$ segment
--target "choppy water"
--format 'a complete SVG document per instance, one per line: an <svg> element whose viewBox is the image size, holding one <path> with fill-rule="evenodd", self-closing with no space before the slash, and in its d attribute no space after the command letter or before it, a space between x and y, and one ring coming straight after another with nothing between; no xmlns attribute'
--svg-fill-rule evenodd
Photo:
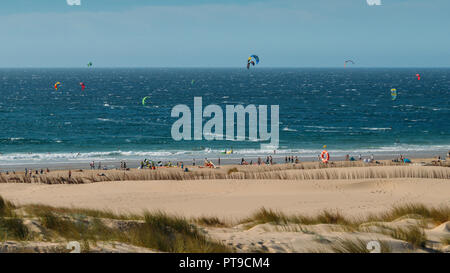
<svg viewBox="0 0 450 273"><path fill-rule="evenodd" d="M0 164L47 161L62 162L74 161L157 158L188 158L220 155L224 149L232 147L235 153L229 156L263 155L269 151L261 151L259 141L174 141L171 137L171 126L176 119L170 117L171 108L178 104L187 104L193 109L193 96L203 96L203 105L218 104L224 108L226 104L280 105L280 146L277 154L296 152L303 156L315 156L325 143L335 155L363 153L375 153L396 154L400 152L446 152L450 147L450 69L260 69L101 69L0 69ZM390 94L390 88L397 88L398 96L394 102ZM150 104L144 107L141 102L144 96L150 96ZM58 81L62 83L61 89L55 92L53 85ZM88 88L82 92L78 82L84 82ZM415 73L421 73L421 81L416 80Z"/></svg>

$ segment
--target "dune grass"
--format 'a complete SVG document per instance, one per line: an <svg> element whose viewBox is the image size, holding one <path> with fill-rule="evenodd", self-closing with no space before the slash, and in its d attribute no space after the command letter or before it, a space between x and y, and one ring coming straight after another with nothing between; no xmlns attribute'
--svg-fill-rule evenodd
<svg viewBox="0 0 450 273"><path fill-rule="evenodd" d="M74 219L66 216L62 216L48 210L40 215L41 224L50 232L54 233L59 237L61 237L67 240L75 240L85 242L109 241L121 239L121 234L116 230L108 227L99 219L94 218L90 220ZM50 234L49 238L55 237Z"/></svg>
<svg viewBox="0 0 450 273"><path fill-rule="evenodd" d="M168 252L234 252L232 249L206 236L198 228L183 217L171 215L159 211L153 212L146 212L142 215L126 214L119 215L108 211L93 210L73 208L58 208L42 205L27 205L22 207L24 214L20 216L38 220L44 230L43 234L44 240L64 240L68 241L75 240L83 243L83 249L89 250L90 243L95 244L99 241L112 242L121 242L137 246ZM25 241L30 239L30 232L21 219L17 218L8 218L0 217L0 239L2 231L5 231L9 239L15 239L19 241ZM11 215L10 208L17 208L13 204L0 198L0 204L6 214ZM217 218L208 218L204 217L196 220L211 225L220 225L224 224Z"/></svg>
<svg viewBox="0 0 450 273"><path fill-rule="evenodd" d="M197 229L197 227L189 223L185 218L177 216L170 216L162 212L151 213L147 212L144 216L145 220L144 224L138 227L134 228L130 231L130 242L136 245L154 248L166 252L196 252L200 253L205 252L211 253L212 252L232 252L232 250L220 243L209 239Z"/></svg>
<svg viewBox="0 0 450 273"><path fill-rule="evenodd" d="M24 240L28 238L29 234L28 228L24 225L22 219L16 217L16 213L13 211L17 208L14 204L4 199L0 195L0 240L5 240L9 238L12 239Z"/></svg>
<svg viewBox="0 0 450 273"><path fill-rule="evenodd" d="M48 213L50 211L55 213L62 214L74 217L87 217L104 218L120 220L142 220L145 218L141 215L128 213L129 214L123 213L116 213L109 210L101 210L78 208L58 207L54 207L46 205L38 204L31 205L27 205L23 206L24 210L28 213L38 216L42 216L44 213Z"/></svg>
<svg viewBox="0 0 450 273"><path fill-rule="evenodd" d="M43 226L60 236L66 239L90 242L105 241L117 241L165 252L231 252L232 250L219 243L209 239L205 235L201 234L195 226L190 224L185 218L181 217L168 215L162 212L146 212L143 217L144 222L131 225L125 230L107 227L100 219L94 219L89 221L65 219L50 212L46 212L40 216Z"/></svg>
<svg viewBox="0 0 450 273"><path fill-rule="evenodd" d="M445 237L441 239L441 243L445 245L450 245L450 236L446 236L448 237Z"/></svg>
<svg viewBox="0 0 450 273"><path fill-rule="evenodd" d="M18 241L26 240L29 238L30 234L28 228L23 224L23 220L18 218L6 218L0 217L0 239L3 240L11 239L20 240Z"/></svg>
<svg viewBox="0 0 450 273"><path fill-rule="evenodd" d="M331 248L334 253L368 253L372 252L367 248L367 245L370 240L364 241L360 239L338 239L332 246L331 244ZM378 240L373 240L376 241L380 244L381 249L380 250L381 253L388 253L392 252L390 247L386 242Z"/></svg>
<svg viewBox="0 0 450 273"><path fill-rule="evenodd" d="M322 224L333 224L351 227L357 227L363 223L376 222L390 222L405 216L413 216L418 217L421 219L429 220L436 224L441 224L450 220L450 206L428 207L423 204L402 204L394 207L386 212L375 214L370 214L365 217L356 217L350 218L345 216L338 211L334 211L324 210L315 216L295 215L288 215L279 211L263 208L260 209L250 216L240 221L241 224L246 224L249 228L258 224L271 223L279 225L282 224L301 224L305 225Z"/></svg>
<svg viewBox="0 0 450 273"><path fill-rule="evenodd" d="M4 199L0 196L0 217L11 217L15 216L14 210L16 209L15 205L12 203Z"/></svg>
<svg viewBox="0 0 450 273"><path fill-rule="evenodd" d="M192 219L194 223L195 223L201 226L212 227L228 227L231 225L222 220L217 217L198 217Z"/></svg>
<svg viewBox="0 0 450 273"><path fill-rule="evenodd" d="M363 221L368 222L382 221L387 222L392 221L404 216L411 215L422 217L423 219L427 219L431 220L436 224L441 224L445 222L450 221L450 206L430 207L419 203L414 204L406 204L395 206L385 213L371 214Z"/></svg>
<svg viewBox="0 0 450 273"><path fill-rule="evenodd" d="M242 220L241 223L245 224L249 228L258 225L258 224L271 223L278 225L285 224L283 225L290 224L313 225L316 224L332 224L349 226L353 226L357 224L357 223L345 217L337 211L332 211L324 210L316 216L294 215L288 215L282 212L264 208L261 208L251 216Z"/></svg>
<svg viewBox="0 0 450 273"><path fill-rule="evenodd" d="M385 226L381 233L389 236L396 239L408 242L409 243L415 248L419 248L424 247L427 240L427 238L424 231L421 227L414 225L409 225L411 226L403 227L396 227L394 228Z"/></svg>

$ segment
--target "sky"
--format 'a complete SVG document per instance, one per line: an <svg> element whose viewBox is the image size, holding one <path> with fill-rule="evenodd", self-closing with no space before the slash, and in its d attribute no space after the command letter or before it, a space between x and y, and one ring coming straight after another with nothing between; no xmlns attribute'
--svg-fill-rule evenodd
<svg viewBox="0 0 450 273"><path fill-rule="evenodd" d="M365 0L157 0L81 0L81 6L69 6L65 0L2 0L0 4L0 67L84 67L91 60L96 67L241 67L246 65L247 56L257 54L261 59L260 67L342 67L344 60L353 59L358 67L450 67L450 15L450 0L381 0L382 5L369 6Z"/></svg>

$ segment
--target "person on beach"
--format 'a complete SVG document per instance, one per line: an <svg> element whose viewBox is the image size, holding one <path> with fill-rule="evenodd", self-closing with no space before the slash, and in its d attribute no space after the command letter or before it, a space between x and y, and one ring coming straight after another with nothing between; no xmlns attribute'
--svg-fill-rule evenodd
<svg viewBox="0 0 450 273"><path fill-rule="evenodd" d="M219 156L218 161L218 166L222 165L221 164L221 160Z"/></svg>
<svg viewBox="0 0 450 273"><path fill-rule="evenodd" d="M193 166L195 166L195 157L193 160Z"/></svg>
<svg viewBox="0 0 450 273"><path fill-rule="evenodd" d="M69 178L70 179L72 175L72 174L71 170L70 169L68 174Z"/></svg>
<svg viewBox="0 0 450 273"><path fill-rule="evenodd" d="M349 153L348 155L347 153L346 158L346 159L344 160L349 161Z"/></svg>

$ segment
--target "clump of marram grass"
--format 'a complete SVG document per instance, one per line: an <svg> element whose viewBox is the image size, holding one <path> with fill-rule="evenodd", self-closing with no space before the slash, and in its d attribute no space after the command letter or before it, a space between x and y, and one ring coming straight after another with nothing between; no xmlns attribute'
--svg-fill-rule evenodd
<svg viewBox="0 0 450 273"><path fill-rule="evenodd" d="M8 201L4 199L0 196L0 217L11 217L15 216L14 209L16 209L16 207L13 203Z"/></svg>
<svg viewBox="0 0 450 273"><path fill-rule="evenodd" d="M40 216L45 213L49 211L60 214L63 214L67 216L78 217L86 217L103 218L119 220L142 220L144 219L142 215L127 213L122 213L118 214L109 210L101 210L78 208L55 207L39 204L35 204L33 205L25 205L24 210L30 214Z"/></svg>
<svg viewBox="0 0 450 273"><path fill-rule="evenodd" d="M444 245L450 245L450 236L447 236L441 239L441 243Z"/></svg>
<svg viewBox="0 0 450 273"><path fill-rule="evenodd" d="M339 239L331 245L331 248L334 253L372 253L370 252L373 251L368 249L368 244L370 240L364 241L360 239ZM392 251L390 247L386 242L377 240L372 240L378 242L380 245L380 252L383 253L389 253Z"/></svg>
<svg viewBox="0 0 450 273"><path fill-rule="evenodd" d="M410 215L414 215L419 216L425 219L430 219L436 224L441 224L445 222L450 221L450 206L443 205L438 207L430 207L420 203L416 204L407 204L399 205L395 206L387 212L383 213L369 215L364 221L367 222L382 221L387 222L392 221L404 216Z"/></svg>
<svg viewBox="0 0 450 273"><path fill-rule="evenodd" d="M254 225L268 223L281 224L285 224L289 223L289 220L287 215L281 212L270 209L267 209L263 207L257 211L251 216L242 220L241 223L244 223L249 224L254 223Z"/></svg>
<svg viewBox="0 0 450 273"><path fill-rule="evenodd" d="M208 238L197 229L197 227L189 223L185 218L176 216L171 216L161 212L150 213L146 212L142 218L144 223L137 222L123 230L116 228L107 227L101 220L107 218L95 218L88 221L84 219L74 218L75 214L71 214L61 213L69 211L72 212L74 210L58 208L54 210L50 207L45 208L41 207L38 213L43 227L53 232L58 236L70 240L75 240L82 241L89 246L89 242L106 241L118 241L148 248L155 249L166 252L231 252L232 250L220 243L212 240ZM110 214L103 212L86 211L91 215L105 216ZM116 216L108 219L120 218Z"/></svg>
<svg viewBox="0 0 450 273"><path fill-rule="evenodd" d="M89 229L88 224L80 221L75 222L70 219L60 216L50 211L46 211L41 214L41 225L49 230L56 232L60 236L67 239L79 240L86 239L86 236L92 237L92 234L89 234Z"/></svg>
<svg viewBox="0 0 450 273"><path fill-rule="evenodd" d="M24 240L28 238L30 234L28 228L23 224L23 220L17 217L14 211L17 207L13 203L8 201L4 199L0 196L0 240L13 239Z"/></svg>
<svg viewBox="0 0 450 273"><path fill-rule="evenodd" d="M27 227L23 224L23 220L18 218L6 218L0 217L0 239L3 240L12 239L21 240L19 241L25 240L29 238L30 233Z"/></svg>
<svg viewBox="0 0 450 273"><path fill-rule="evenodd" d="M393 238L400 240L405 241L409 243L414 247L416 248L425 247L425 244L427 240L427 238L423 229L419 227L414 225L411 225L407 227L388 228L381 232L392 237Z"/></svg>
<svg viewBox="0 0 450 273"><path fill-rule="evenodd" d="M268 209L263 207L256 212L251 216L242 220L241 223L245 224L250 227L260 224L268 223L272 223L277 225L284 224L300 224L304 225L323 224L331 224L353 226L357 224L355 222L345 217L337 211L333 212L332 211L324 210L316 216L292 215L288 215L279 211Z"/></svg>
<svg viewBox="0 0 450 273"><path fill-rule="evenodd" d="M231 252L231 250L220 242L216 242L208 238L198 230L195 226L190 224L185 218L177 216L169 216L163 212L147 213L144 214L145 224L132 228L129 232L130 242L136 245L158 249L167 252Z"/></svg>
<svg viewBox="0 0 450 273"><path fill-rule="evenodd" d="M217 217L207 217L203 216L203 217L194 218L193 221L194 222L199 225L203 226L212 227L226 227L231 226Z"/></svg>

